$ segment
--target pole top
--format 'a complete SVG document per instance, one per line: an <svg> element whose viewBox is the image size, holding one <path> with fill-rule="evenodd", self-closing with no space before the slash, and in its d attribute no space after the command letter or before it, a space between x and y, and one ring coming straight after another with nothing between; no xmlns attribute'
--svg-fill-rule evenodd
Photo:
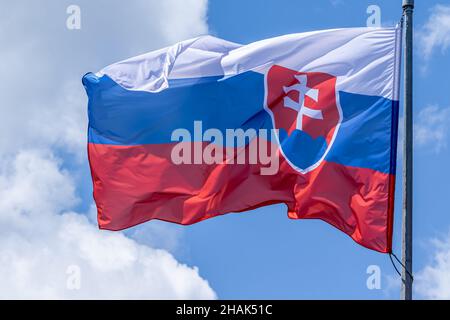
<svg viewBox="0 0 450 320"><path fill-rule="evenodd" d="M402 3L402 7L405 8L407 7L414 8L414 0L403 0Z"/></svg>

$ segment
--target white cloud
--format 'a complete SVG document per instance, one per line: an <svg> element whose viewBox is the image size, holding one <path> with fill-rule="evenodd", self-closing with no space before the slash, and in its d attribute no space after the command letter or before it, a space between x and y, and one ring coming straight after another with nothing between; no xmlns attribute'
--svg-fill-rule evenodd
<svg viewBox="0 0 450 320"><path fill-rule="evenodd" d="M206 281L199 276L198 270L179 263L167 251L154 249L140 244L120 233L100 231L83 215L69 211L76 202L75 186L70 174L61 169L59 160L40 151L26 151L1 162L0 181L0 279L1 286L0 298L168 298L215 299L215 294ZM67 283L70 275L66 274L67 269L73 265L79 267L81 272L80 290L68 290Z"/></svg>
<svg viewBox="0 0 450 320"><path fill-rule="evenodd" d="M414 126L415 142L416 146L427 148L433 150L436 154L447 147L447 141L449 132L450 116L450 107L442 108L435 105L431 105L423 109L417 114Z"/></svg>
<svg viewBox="0 0 450 320"><path fill-rule="evenodd" d="M146 236L138 228L128 234L136 238L139 242L120 232L99 231L90 218L94 212L80 214L72 211L80 201L75 195L87 186L76 184L74 177L78 170L86 165L86 100L80 77L87 71L96 71L112 62L207 32L206 18L207 0L167 1L135 0L125 5L122 1L96 1L80 0L76 3L81 7L82 29L76 32L66 29L66 7L73 3L69 1L50 2L41 0L32 2L19 0L1 4L0 17L0 74L0 154L0 270L1 298L214 298L215 294L206 281L200 277L197 269L179 264L167 250L153 249L155 244L167 248L175 248L177 239L172 233L170 242L158 241L158 232ZM71 264L81 269L81 290L68 290L66 284L68 277L66 271ZM145 232L152 232L153 228L147 228Z"/></svg>
<svg viewBox="0 0 450 320"><path fill-rule="evenodd" d="M163 221L155 220L150 223L146 223L127 229L124 233L128 236L143 244L151 245L156 247L165 249L171 252L184 252L185 248L181 239L183 231L179 229L185 228L183 226L175 225Z"/></svg>
<svg viewBox="0 0 450 320"><path fill-rule="evenodd" d="M397 298L400 296L401 284L401 277L396 273L392 273L394 274L390 274L384 275L383 280L384 285L382 289L383 293L386 298Z"/></svg>
<svg viewBox="0 0 450 320"><path fill-rule="evenodd" d="M430 264L426 266L415 275L415 288L417 293L422 297L428 299L450 299L450 232L446 238L440 240L434 239L431 244L431 248L434 249L433 255L433 259Z"/></svg>
<svg viewBox="0 0 450 320"><path fill-rule="evenodd" d="M431 13L426 23L421 27L417 33L417 38L420 51L425 59L429 59L436 49L440 49L444 53L450 45L450 5L442 5L438 4L431 9Z"/></svg>
<svg viewBox="0 0 450 320"><path fill-rule="evenodd" d="M330 0L331 5L334 7L336 7L342 4L343 2L343 0Z"/></svg>
<svg viewBox="0 0 450 320"><path fill-rule="evenodd" d="M176 28L166 26L167 22L163 20L158 21L161 27L161 32L165 39L171 40L169 42L174 42L190 38L194 35L200 35L207 34L206 14L207 10L207 0L183 0L182 2L175 0L170 1L160 1L156 2L160 7L156 8L156 10L160 10L165 13L167 12L170 16L171 21L182 21L182 25L175 27ZM161 25L161 21L165 22ZM151 9L155 11L155 8Z"/></svg>

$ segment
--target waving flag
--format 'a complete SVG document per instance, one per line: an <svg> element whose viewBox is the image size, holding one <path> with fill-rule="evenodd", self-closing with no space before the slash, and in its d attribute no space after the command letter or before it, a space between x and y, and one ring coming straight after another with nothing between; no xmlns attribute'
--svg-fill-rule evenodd
<svg viewBox="0 0 450 320"><path fill-rule="evenodd" d="M346 233L363 246L382 252L391 252L398 111L398 89L400 28L349 28L287 35L242 45L207 36L181 42L172 46L113 64L95 74L89 73L82 78L89 97L89 156L100 229L119 230L153 219L189 224L226 213L243 211L275 203L286 203L289 218L322 219Z"/></svg>

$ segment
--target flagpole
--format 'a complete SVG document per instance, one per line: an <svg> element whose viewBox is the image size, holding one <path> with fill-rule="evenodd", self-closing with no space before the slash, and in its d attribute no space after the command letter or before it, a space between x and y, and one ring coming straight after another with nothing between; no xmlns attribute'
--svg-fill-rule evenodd
<svg viewBox="0 0 450 320"><path fill-rule="evenodd" d="M404 266L402 270L402 277L401 300L412 300L412 242L412 218L413 196L413 116L412 111L413 105L412 101L413 79L412 61L413 45L413 18L414 0L403 0L402 6L403 10L404 60L404 124L403 175L403 197L402 220L402 262Z"/></svg>

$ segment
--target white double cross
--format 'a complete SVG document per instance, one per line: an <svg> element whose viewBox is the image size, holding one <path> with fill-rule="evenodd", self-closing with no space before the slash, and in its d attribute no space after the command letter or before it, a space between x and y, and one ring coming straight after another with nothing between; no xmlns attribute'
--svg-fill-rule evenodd
<svg viewBox="0 0 450 320"><path fill-rule="evenodd" d="M318 110L315 110L305 106L305 95L317 102L318 100L318 89L314 89L307 87L307 75L296 75L295 77L299 82L289 87L284 86L283 89L286 94L292 91L297 91L299 96L298 102L294 100L287 96L284 97L284 106L292 109L298 112L297 114L296 127L298 130L302 130L302 126L303 116L315 119L323 119L322 111Z"/></svg>

